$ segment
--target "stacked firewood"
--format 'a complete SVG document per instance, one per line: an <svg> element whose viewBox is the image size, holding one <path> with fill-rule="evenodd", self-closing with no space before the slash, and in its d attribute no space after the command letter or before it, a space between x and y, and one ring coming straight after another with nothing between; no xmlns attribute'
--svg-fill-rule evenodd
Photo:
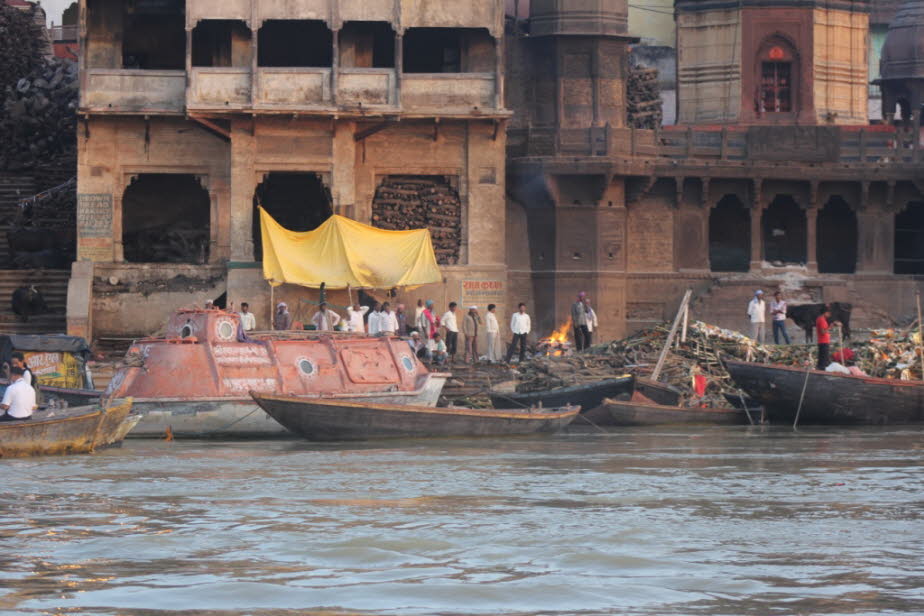
<svg viewBox="0 0 924 616"><path fill-rule="evenodd" d="M9 6L4 2L0 2L0 107L4 103L8 86L15 87L18 81L32 72L43 60L42 52L45 39L30 13Z"/></svg>
<svg viewBox="0 0 924 616"><path fill-rule="evenodd" d="M372 222L375 227L390 230L402 230L426 228L430 230L434 248L438 262L444 265L454 265L459 262L462 237L462 204L458 193L443 178L410 176L390 176L379 186L373 203Z"/></svg>
<svg viewBox="0 0 924 616"><path fill-rule="evenodd" d="M62 159L72 158L76 148L76 130L78 98L77 64L71 61L55 58L49 61L42 60L29 74L6 86L3 105L0 115L0 169L13 170L30 169L51 164L59 164Z"/></svg>
<svg viewBox="0 0 924 616"><path fill-rule="evenodd" d="M627 85L627 103L628 123L630 127L645 129L655 129L661 126L663 118L661 93L658 81L658 70L639 66L630 68Z"/></svg>

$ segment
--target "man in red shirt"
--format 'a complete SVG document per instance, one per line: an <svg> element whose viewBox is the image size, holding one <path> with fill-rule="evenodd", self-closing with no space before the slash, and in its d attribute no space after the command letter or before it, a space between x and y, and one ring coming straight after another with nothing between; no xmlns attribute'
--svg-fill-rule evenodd
<svg viewBox="0 0 924 616"><path fill-rule="evenodd" d="M816 332L818 348L818 357L817 370L825 370L830 363L830 325L828 320L831 316L830 307L826 304L824 308L824 312L816 319Z"/></svg>

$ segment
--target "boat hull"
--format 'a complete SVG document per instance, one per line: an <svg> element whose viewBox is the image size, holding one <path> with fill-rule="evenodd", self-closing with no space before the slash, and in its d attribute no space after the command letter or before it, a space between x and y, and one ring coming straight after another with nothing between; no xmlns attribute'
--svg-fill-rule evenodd
<svg viewBox="0 0 924 616"><path fill-rule="evenodd" d="M631 395L634 389L634 377L628 376L588 384L529 393L510 393L493 391L488 393L494 408L509 408L514 407L527 408L534 407L555 408L571 405L580 406L584 413L591 412L602 404L605 399L612 398L622 395Z"/></svg>
<svg viewBox="0 0 924 616"><path fill-rule="evenodd" d="M521 436L557 432L572 422L579 413L579 407L568 407L564 409L524 410L465 409L343 403L282 396L262 396L254 393L254 398L267 413L292 431L309 440L323 441L362 440L391 438Z"/></svg>
<svg viewBox="0 0 924 616"><path fill-rule="evenodd" d="M611 425L628 427L637 426L684 425L736 425L749 424L747 416L743 410L735 409L690 408L626 401L607 400L603 406L611 417Z"/></svg>
<svg viewBox="0 0 924 616"><path fill-rule="evenodd" d="M726 368L737 386L766 408L768 420L772 423L794 423L798 411L800 424L864 425L913 424L924 422L924 383L860 377L781 366L775 366L733 361L726 361ZM804 389L801 412L798 407Z"/></svg>
<svg viewBox="0 0 924 616"><path fill-rule="evenodd" d="M117 444L134 425L128 420L132 405L131 400L115 402L104 409L96 405L48 411L38 411L29 421L0 423L0 457L19 457L89 453L99 448Z"/></svg>
<svg viewBox="0 0 924 616"><path fill-rule="evenodd" d="M158 398L135 400L135 409L143 415L140 424L129 434L133 438L160 438L169 432L176 438L271 438L292 436L291 432L265 412L249 396L245 398L227 398L196 400L170 399ZM398 404L428 406L435 406L440 396L447 377L443 375L430 374L422 388L416 391L375 393L371 394L343 394L323 398L325 399L347 401L360 401L371 404Z"/></svg>

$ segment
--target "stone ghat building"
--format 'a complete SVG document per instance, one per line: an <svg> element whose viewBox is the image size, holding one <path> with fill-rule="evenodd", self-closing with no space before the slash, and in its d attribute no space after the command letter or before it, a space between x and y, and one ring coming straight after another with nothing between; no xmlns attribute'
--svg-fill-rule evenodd
<svg viewBox="0 0 924 616"><path fill-rule="evenodd" d="M593 294L605 336L617 336L672 317L684 289L694 288L696 317L730 327L743 328L746 303L754 289L784 287L796 301L850 301L856 304L859 325L884 325L886 316L910 315L924 269L924 158L922 154L920 100L907 93L899 101L900 119L870 126L867 121L869 3L865 0L675 0L678 54L678 126L659 131L630 128L625 123L626 50L632 41L625 29L626 3L603 0L577 3L533 0L531 17L508 44L508 104L515 112L508 133L508 256L511 296L530 297L537 307L541 332L567 319L568 307L579 290ZM923 3L907 0L894 19L902 41L891 31L884 58L902 70L891 91L901 92L912 67L923 67L921 26L913 36L906 30Z"/></svg>
<svg viewBox="0 0 924 616"><path fill-rule="evenodd" d="M503 89L504 6L496 0L80 0L81 86L78 185L78 254L69 288L68 327L71 332L100 336L149 334L159 328L168 311L226 294L230 302L249 301L262 327L269 326L270 291L262 276L257 206L262 206L288 229L312 230L334 212L386 228L431 226L445 277L444 285L419 291L445 304L459 297L464 281L505 281L504 226L505 100ZM317 292L285 287L275 293L306 319L314 310L298 300L317 299ZM346 293L332 300L345 305Z"/></svg>
<svg viewBox="0 0 924 616"><path fill-rule="evenodd" d="M661 130L636 129L626 123L628 52L634 40L626 30L626 0L535 0L516 3L506 18L504 0L81 0L80 25L81 80L78 253L69 289L68 322L71 333L132 336L157 330L166 311L226 293L230 302L248 301L266 324L271 296L261 276L256 207L260 204L289 229L311 230L333 211L386 228L430 226L444 271L445 283L396 295L399 302L432 296L443 310L448 301L502 304L502 319L518 301L527 301L540 336L565 321L575 293L585 289L594 297L604 337L615 337L670 317L685 288L696 290L698 317L738 328L752 289L785 285L799 300L854 301L862 326L909 313L924 269L924 167L914 75L921 62L921 28L893 36L882 75L899 115L875 126L867 123L869 1L856 0L676 0L679 125ZM922 0L906 1L895 14L897 27L913 22ZM318 293L285 287L276 294L294 304Z"/></svg>

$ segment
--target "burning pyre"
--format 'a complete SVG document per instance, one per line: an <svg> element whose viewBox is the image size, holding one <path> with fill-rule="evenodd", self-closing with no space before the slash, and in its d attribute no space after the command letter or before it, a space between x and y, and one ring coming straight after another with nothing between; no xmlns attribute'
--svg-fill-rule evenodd
<svg viewBox="0 0 924 616"><path fill-rule="evenodd" d="M555 357L568 356L573 353L572 342L569 341L568 335L571 328L570 320L562 324L551 334L547 337L540 339L537 344L537 351L538 355L543 356Z"/></svg>

